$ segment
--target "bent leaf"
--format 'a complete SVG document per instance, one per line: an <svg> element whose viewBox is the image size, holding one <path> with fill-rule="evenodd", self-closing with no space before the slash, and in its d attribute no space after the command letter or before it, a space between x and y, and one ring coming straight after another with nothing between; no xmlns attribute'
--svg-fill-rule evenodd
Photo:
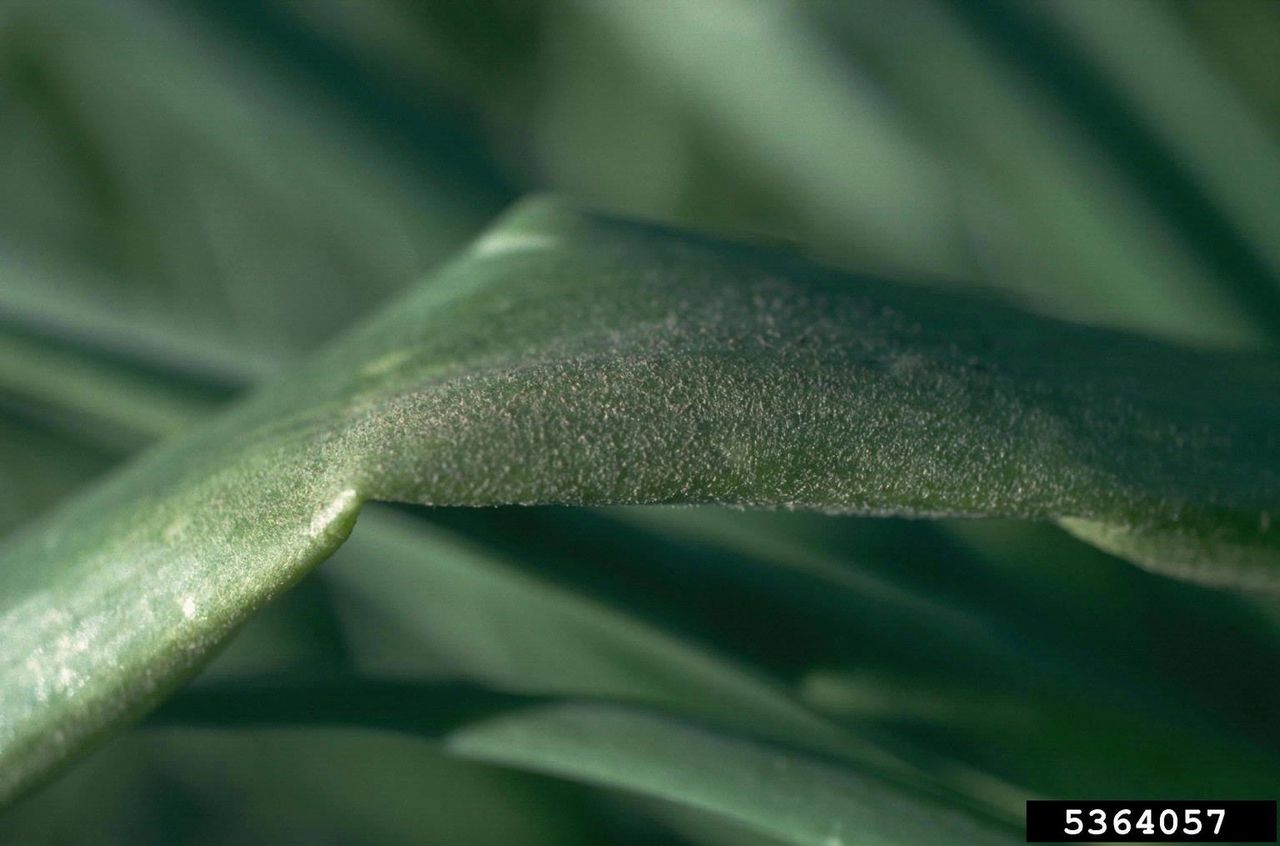
<svg viewBox="0 0 1280 846"><path fill-rule="evenodd" d="M342 544L365 500L388 499L432 504L710 502L851 512L1081 518L1158 540L1159 555L1142 563L1217 581L1276 581L1269 515L1280 503L1279 368L1262 359L1206 354L1037 318L998 304L843 275L799 260L534 203L512 214L439 275L296 371L190 437L169 441L10 543L1 563L0 796L11 797L106 730L150 707L195 670L239 623ZM1223 532L1256 553L1220 566L1211 549Z"/></svg>

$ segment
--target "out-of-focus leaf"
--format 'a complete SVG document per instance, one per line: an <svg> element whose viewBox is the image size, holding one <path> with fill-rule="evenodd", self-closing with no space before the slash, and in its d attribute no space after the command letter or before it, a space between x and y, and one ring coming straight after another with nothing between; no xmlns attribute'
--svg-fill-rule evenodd
<svg viewBox="0 0 1280 846"><path fill-rule="evenodd" d="M859 746L790 697L785 687L739 664L730 656L699 647L696 640L678 637L581 592L558 588L531 574L522 574L491 547L423 522L379 511L367 515L358 546L358 567L372 569L371 577L351 566L332 576L350 600L374 601L385 617L416 635L411 642L424 651L400 660L379 651L369 636L355 632L357 654L363 644L370 657L359 662L364 671L395 675L426 674L473 679L484 684L530 693L624 698L671 707L796 740L801 737L834 755ZM423 597L432 597L432 612L423 614Z"/></svg>
<svg viewBox="0 0 1280 846"><path fill-rule="evenodd" d="M1150 140L1136 145L1117 119L1106 120L1101 134L1129 154L1127 172L1143 178L1171 216L1182 215L1177 231L1202 252L1216 253L1214 260L1224 278L1219 281L1274 337L1280 337L1280 197L1267 187L1280 183L1280 143L1234 88L1201 57L1186 26L1177 20L1170 5L1144 0L1119 5L1059 2L1027 5L1027 9L1067 33L1117 90L1116 100L1132 111L1134 124L1149 129ZM1163 158L1170 163L1156 168ZM1140 41L1141 49L1130 49Z"/></svg>
<svg viewBox="0 0 1280 846"><path fill-rule="evenodd" d="M1280 654L1275 627L1251 607L1253 596L1201 588L1128 567L1048 526L1023 522L950 520L930 525L780 512L748 513L719 509L648 508L609 512L684 542L683 558L611 526L568 534L555 549L564 558L595 556L614 562L597 581L617 578L616 603L648 612L690 637L700 619L721 648L794 678L802 698L823 713L847 717L861 735L896 741L903 754L926 749L1021 790L1042 795L1177 795L1199 787L1226 795L1251 795L1272 783L1280 741L1266 712L1279 693L1269 668ZM611 541L671 564L651 564L645 579L625 551L606 553ZM1205 766L1190 772L1169 766L1168 750L1194 750ZM954 780L998 803L1001 796L957 772ZM761 618L771 619L774 635L766 644L751 635ZM555 538L555 529L544 524L517 537ZM543 572L555 569L541 556L533 563ZM671 583L664 592L658 585L668 571ZM1060 765L1045 769L1046 756Z"/></svg>
<svg viewBox="0 0 1280 846"><path fill-rule="evenodd" d="M609 559L626 590L622 596L598 590L584 564L597 564L607 556L584 538L579 559L556 544L529 543L534 527L513 518L512 509L457 509L477 516L476 532L465 532L427 511L420 520L374 507L362 514L360 530L327 571L339 616L349 623L352 662L361 672L393 677L463 679L509 691L566 697L595 697L643 703L705 720L725 729L749 732L990 807L1013 818L1020 810L1012 789L978 773L943 750L925 745L907 747L859 726L840 726L802 703L788 676L727 632L719 610L742 602L761 618L750 592L730 583L708 584L655 535L615 535L615 540L637 551ZM864 617L865 630L891 629L907 642L893 645L891 634L877 637L872 648L902 654L928 640L911 640L922 628L942 641L940 627L917 618L897 628L885 620L894 615L849 603L842 613ZM804 635L790 630L803 614L794 604L814 594L801 592L772 607L777 651L793 645L801 665L811 660ZM694 615L681 605L659 612L654 605L671 594L669 581L677 569L686 575L677 588L699 598L713 625L700 633L686 625ZM539 529L548 538L583 527L571 512L546 513ZM983 643L969 667L1000 651L1000 646ZM746 579L770 576L748 562L743 562ZM831 639L851 639L859 626L833 631ZM649 579L634 567L647 564Z"/></svg>
<svg viewBox="0 0 1280 846"><path fill-rule="evenodd" d="M1266 517L1277 502L1276 368L1267 360L1191 352L1133 338L1034 318L1003 306L843 275L783 256L533 203L512 215L430 283L209 427L153 451L6 547L2 576L6 638L0 672L2 789L9 796L106 730L146 708L193 671L236 625L342 543L366 499L397 499L428 504L714 502L855 512L1071 517L1117 527L1162 548L1144 563L1208 580L1273 584L1275 545ZM1217 567L1214 546L1227 541L1250 554Z"/></svg>
<svg viewBox="0 0 1280 846"><path fill-rule="evenodd" d="M1200 3L1195 0L1179 0L1169 7L1182 18L1188 31L1214 71L1228 77L1240 92L1268 123L1273 132L1280 128L1280 71L1270 57L1275 44L1280 42L1280 8L1268 0L1243 0L1228 5Z"/></svg>
<svg viewBox="0 0 1280 846"><path fill-rule="evenodd" d="M116 456L68 435L27 414L16 413L0 405L0 537L6 535L60 500L73 490L105 472L116 460Z"/></svg>
<svg viewBox="0 0 1280 846"><path fill-rule="evenodd" d="M938 158L929 154L908 128L909 120L883 91L844 65L804 7L749 0L675 0L657 6L620 0L580 3L556 22L563 36L571 37L553 56L568 90L556 93L566 100L545 120L550 128L547 155L553 175L576 195L653 214L661 209L642 201L665 185L667 196L686 190L715 159L776 188L774 199L825 253L888 271L955 274L967 268L963 230L954 212L958 200ZM689 163L687 175L678 168L690 138L671 138L673 121L693 122L714 140L714 153ZM629 159L653 170L640 179L621 166L612 151L647 145L652 151ZM615 99L616 85L631 82L641 111L631 121ZM595 67L613 71L602 85Z"/></svg>
<svg viewBox="0 0 1280 846"><path fill-rule="evenodd" d="M560 781L463 761L417 739L359 730L301 726L287 730L217 732L206 729L159 728L124 733L93 754L53 786L0 817L0 840L17 844L70 844L90 842L104 846L132 846L139 843L179 843L194 846L268 842L285 846L426 843L588 845L616 841L612 832L593 824L586 789Z"/></svg>
<svg viewBox="0 0 1280 846"><path fill-rule="evenodd" d="M440 739L449 751L464 757L630 790L722 814L757 830L796 844L843 842L846 837L873 844L956 842L979 844L1016 842L1008 829L938 805L882 781L794 751L717 731L665 714L607 702L549 702L482 691L367 683L353 686L191 692L175 700L159 714L159 719L211 725L336 723L362 725L419 733Z"/></svg>
<svg viewBox="0 0 1280 846"><path fill-rule="evenodd" d="M177 354L219 363L210 350L232 350L226 357L258 378L320 342L454 251L513 195L473 180L464 190L456 187L457 167L446 153L474 147L470 139L416 147L350 107L326 85L291 69L285 49L230 30L197 4L128 0L107 5L81 0L16 0L0 14L0 144L0 317L133 343L138 324L163 327L158 355ZM425 109L413 113L419 125L441 125L440 115ZM230 4L250 12L258 4Z"/></svg>
<svg viewBox="0 0 1280 846"><path fill-rule="evenodd" d="M235 388L206 377L185 377L181 374L140 367L131 359L116 359L103 350L80 347L66 339L56 339L14 329L0 328L0 389L10 404L20 405L31 413L58 418L67 426L77 428L86 439L119 451L136 448L188 429L234 395Z"/></svg>
<svg viewBox="0 0 1280 846"><path fill-rule="evenodd" d="M852 60L869 69L921 124L923 136L950 166L964 200L962 215L984 281L1014 293L1037 309L1060 316L1219 346L1263 346L1275 325L1223 289L1222 268L1195 248L1205 240L1175 225L1110 156L1104 139L1095 138L1058 96L1037 86L1037 75L1012 62L969 22L974 16L993 21L997 31L1026 4L869 0L859 3L820 2L817 7ZM1023 33L1004 33L1015 51L1045 59L1040 46L1028 47Z"/></svg>
<svg viewBox="0 0 1280 846"><path fill-rule="evenodd" d="M791 513L754 514L716 509L612 509L598 514L560 509L432 509L415 520L377 508L362 514L360 529L325 569L352 638L355 663L365 672L402 677L463 678L509 690L566 696L595 695L652 703L881 770L908 771L884 755L891 749L916 780L939 783L1017 816L1028 791L1053 795L1070 785L1079 796L1106 789L1169 795L1199 783L1223 795L1249 795L1269 785L1276 765L1275 734L1251 722L1247 735L1233 727L1231 697L1242 692L1234 673L1201 669L1224 694L1203 710L1144 670L1143 593L1122 590L1128 579L1189 594L1178 624L1186 641L1169 649L1189 661L1232 643L1260 651L1253 673L1278 653L1256 626L1213 626L1214 594L1124 567L1058 533L1040 531L1036 548L1049 556L1055 533L1081 569L1114 573L1096 596L1041 597L1017 592L1040 569L1027 561L1022 573L993 573L955 547L883 543L893 530L918 537L931 528ZM847 721L850 737L840 738L795 705L798 698ZM1195 749L1202 771L1169 769L1166 749ZM1083 634L1078 630L1104 609L1111 624ZM1131 641L1137 657L1118 661L1111 656ZM810 680L825 674L841 681L815 690ZM1049 566L1041 581L1049 587L1064 578ZM1244 617L1224 593L1230 620ZM1118 760L1098 767L1109 745ZM1050 771L1040 766L1047 755L1061 763ZM937 574L911 572L932 562ZM767 618L770 637L757 634Z"/></svg>

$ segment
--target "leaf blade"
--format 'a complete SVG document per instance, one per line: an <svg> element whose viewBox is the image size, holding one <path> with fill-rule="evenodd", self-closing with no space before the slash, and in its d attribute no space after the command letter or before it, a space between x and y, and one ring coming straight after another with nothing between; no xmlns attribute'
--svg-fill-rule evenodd
<svg viewBox="0 0 1280 846"><path fill-rule="evenodd" d="M101 732L147 708L194 670L242 620L339 546L366 499L408 500L428 504L710 502L851 512L1077 517L1133 528L1210 534L1224 525L1259 526L1242 540L1265 549L1245 577L1275 583L1264 527L1254 521L1280 498L1277 370L1265 359L1199 353L1032 317L999 305L838 274L791 258L535 203L518 210L441 274L283 379L192 436L163 445L13 542L0 575L3 623L18 635L5 641L0 683L2 795L11 795ZM1210 561L1207 576L1231 582L1243 575Z"/></svg>
<svg viewBox="0 0 1280 846"><path fill-rule="evenodd" d="M720 814L756 830L794 844L841 843L846 835L876 845L948 842L1002 845L1016 840L997 823L943 805L911 790L787 748L720 731L661 712L613 702L561 700L515 696L459 686L431 686L364 682L352 685L210 691L182 695L158 715L162 724L230 726L312 723L350 725L410 732L440 740L448 751L460 757L622 789Z"/></svg>

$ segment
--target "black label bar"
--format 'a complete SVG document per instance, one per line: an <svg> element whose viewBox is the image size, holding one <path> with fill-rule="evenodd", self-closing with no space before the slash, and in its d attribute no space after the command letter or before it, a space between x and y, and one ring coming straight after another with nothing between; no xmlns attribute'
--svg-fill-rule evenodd
<svg viewBox="0 0 1280 846"><path fill-rule="evenodd" d="M1196 842L1277 843L1277 802L1272 800L1172 801L1143 801L1029 800L1026 804L1026 838L1029 843L1088 843Z"/></svg>

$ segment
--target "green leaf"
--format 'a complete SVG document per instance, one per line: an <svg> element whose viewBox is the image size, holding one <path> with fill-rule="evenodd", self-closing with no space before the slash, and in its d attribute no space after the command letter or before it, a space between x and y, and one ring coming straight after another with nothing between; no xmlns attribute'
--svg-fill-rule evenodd
<svg viewBox="0 0 1280 846"><path fill-rule="evenodd" d="M788 749L717 731L663 713L607 702L548 702L473 689L367 683L346 685L193 692L180 697L157 716L163 721L178 720L185 724L246 725L350 724L413 732L440 739L448 750L463 757L634 791L714 812L792 844L860 843L899 844L947 842L989 844L1017 842L1009 829L940 805L903 788Z"/></svg>
<svg viewBox="0 0 1280 846"><path fill-rule="evenodd" d="M155 726L125 733L45 790L0 816L0 841L21 844L92 842L101 846L131 846L138 843L358 843L364 846L400 846L430 837L430 842L502 846L513 842L562 846L617 842L593 825L588 789L559 780L464 761L414 737L346 728L318 727L230 732Z"/></svg>
<svg viewBox="0 0 1280 846"><path fill-rule="evenodd" d="M85 348L66 339L0 326L0 387L8 403L21 406L27 413L46 416L79 430L85 439L117 451L135 448L186 430L214 412L230 395L231 389L205 377L182 377L174 373L140 366L133 360L112 356L100 348Z"/></svg>
<svg viewBox="0 0 1280 846"><path fill-rule="evenodd" d="M960 225L972 233L979 278L1019 296L1039 310L1070 319L1136 329L1183 341L1220 346L1269 346L1276 336L1276 322L1256 297L1237 297L1243 264L1220 261L1213 255L1237 240L1235 232L1185 225L1196 200L1185 195L1162 205L1151 193L1168 195L1178 173L1167 169L1144 186L1135 183L1134 172L1150 169L1156 150L1140 149L1117 163L1114 146L1126 137L1133 118L1124 108L1111 110L1094 123L1076 107L1083 100L1087 108L1107 99L1056 45L1045 43L1034 28L1016 26L1017 20L1042 11L1016 3L867 0L858 4L821 2L815 8L851 63L873 67L892 100L915 118L932 153L947 162L954 179ZM1234 148L1218 155L1226 163L1245 153ZM1043 82L1066 78L1055 90Z"/></svg>
<svg viewBox="0 0 1280 846"><path fill-rule="evenodd" d="M0 537L21 526L78 487L106 471L111 465L113 457L47 425L38 419L0 407Z"/></svg>
<svg viewBox="0 0 1280 846"><path fill-rule="evenodd" d="M1268 783L1270 732L1234 740L1221 729L1233 719L1254 717L1245 703L1275 696L1260 689L1276 650L1240 601L1130 572L1041 526L982 521L945 524L999 539L978 558L942 543L940 531L903 521L841 520L796 512L754 513L711 508L635 507L594 513L576 509L431 509L412 520L382 512L362 514L360 531L325 569L325 581L310 579L243 631L200 680L241 678L248 672L330 673L354 660L362 671L407 676L450 674L514 690L647 698L730 725L749 724L756 730L883 767L887 747L928 772L946 771L954 788L1019 813L1026 790L1047 795L1094 795L1100 790L1173 795L1212 782L1220 795L1251 795ZM138 392L137 368L108 367L113 358L24 337L30 353L21 360L43 377L20 379L10 387L36 384L58 418L100 420L137 443L174 415L147 415L146 409L188 409L191 420L209 412L187 381L148 370L146 395ZM82 445L45 439L5 441L15 521L80 479L63 471ZM1208 661L1173 696L1148 688L1152 660L1165 652L1180 667L1222 644L1246 644L1253 661ZM804 675L801 693L842 718L853 715L852 735L877 741L880 751L821 730L783 688ZM1190 789L1153 750L1191 747L1207 768L1188 774ZM1211 721L1187 706L1184 687L1192 700L1214 690ZM1154 615L1150 606L1156 586L1182 599ZM937 561L949 561L950 584L939 597ZM85 370L93 373L93 392L66 390L62 382L83 386ZM991 555L1009 559L1010 567L984 575ZM1006 697L975 710L975 704L995 688ZM755 637L758 619L771 619L772 637ZM1121 665L1113 660L1127 643L1140 650ZM1050 771L1039 765L1047 756L1063 763ZM991 775L1020 787L992 786ZM332 620L336 600L344 622Z"/></svg>
<svg viewBox="0 0 1280 846"><path fill-rule="evenodd" d="M342 99L324 82L293 68L287 37L274 44L251 30L235 32L210 7L235 5L124 0L109 7L83 0L10 4L0 22L0 142L7 154L0 158L0 315L82 333L111 334L123 345L138 345L137 329L149 323L152 350L264 375L319 343L457 249L514 195L449 152L479 146L470 137L433 145L431 135L447 133L437 114L416 108L410 117L367 114L387 96ZM388 125L420 129L413 139L400 138Z"/></svg>
<svg viewBox="0 0 1280 846"><path fill-rule="evenodd" d="M929 526L790 513L760 514L709 508L546 509L430 509L414 520L381 507L366 509L356 534L324 569L352 639L352 654L361 672L397 678L459 678L508 690L564 696L600 696L648 703L844 761L861 770L909 773L913 783L940 783L1018 818L1027 795L1092 795L1100 790L1171 795L1211 783L1219 795L1250 795L1270 784L1276 764L1269 730L1243 739L1229 730L1241 686L1213 667L1198 667L1196 676L1224 694L1207 712L1152 683L1144 669L1160 651L1144 640L1148 629L1180 667L1224 647L1258 655L1240 674L1264 672L1277 653L1272 643L1242 625L1220 632L1203 619L1216 600L1235 599L1126 568L1042 526L1024 570L984 582L980 562L954 549L932 548L918 561L904 544L884 550L881 579L870 562L876 535L929 536ZM811 690L807 676L799 691L789 683L809 670L843 666L855 684L881 699L878 710L852 714L844 738L817 723L793 701ZM1059 590L1043 601L1011 590L1038 576L1051 589L1065 581L1045 557L1054 553L1053 534L1075 568L1112 577L1080 598ZM733 533L731 544L663 541L662 534L687 530ZM1155 614L1151 586L1165 586L1193 604ZM1191 771L1169 766L1166 750L1193 750L1205 767ZM971 590L928 599L924 589L958 582ZM813 703L845 717L847 696L840 699ZM1139 657L1122 663L1113 659L1130 642ZM1153 621L1177 614L1167 636ZM808 549L786 534L812 531ZM925 703L928 720L911 714L912 702ZM1060 628L1041 621L1054 612L1066 617ZM1264 702L1275 696L1254 686L1248 695ZM1242 608L1228 607L1232 620L1243 620ZM913 590L885 584L894 575ZM1101 609L1107 616L1082 633ZM911 765L886 759L886 748ZM652 531L626 530L632 521ZM769 637L757 636L766 619Z"/></svg>
<svg viewBox="0 0 1280 846"><path fill-rule="evenodd" d="M397 677L431 675L465 678L503 689L531 693L620 698L663 706L810 745L828 753L873 758L879 751L858 742L799 703L786 687L751 669L726 650L714 650L591 595L585 586L557 586L533 563L493 549L505 531L491 525L486 544L465 539L441 527L378 509L362 516L360 537L352 543L359 555L358 565L330 575L347 599L378 607L384 620L413 635L414 653L400 659L356 632L355 652L370 655L359 663L362 671ZM883 767L892 763L881 751L876 763ZM431 597L430 613L424 613L423 597Z"/></svg>
<svg viewBox="0 0 1280 846"><path fill-rule="evenodd" d="M381 677L462 679L508 691L563 697L608 698L659 707L734 732L745 731L853 766L860 771L884 773L932 791L981 803L1014 819L1021 807L1013 789L973 770L948 752L927 743L908 747L864 726L840 725L804 704L785 673L723 633L724 623L701 633L687 624L698 615L669 600L671 587L689 594L710 622L721 608L742 605L760 620L759 600L733 583L703 584L687 559L670 559L672 548L653 535L629 535L608 523L612 543L640 551L607 557L586 538L591 529L581 510L511 509L436 509L418 520L374 506L361 515L360 530L325 572L350 633L352 662L362 673ZM804 591L773 606L776 644L793 646L802 667L810 657L802 639L790 635L802 612L793 604L813 594ZM849 641L885 625L892 613L839 601L833 603L865 624L837 630L833 637ZM529 542L534 534L553 539L559 531L573 534L579 552ZM785 587L787 579L772 579L767 567L743 560L739 569L749 581L762 577ZM463 533L439 512L474 514L477 531ZM602 587L601 559L626 588L612 593ZM909 620L905 636L936 633L940 626ZM870 636L878 653L903 654L881 637ZM674 586L662 584L677 572L685 574ZM538 527L517 519L540 514ZM703 550L684 550L706 565ZM366 612L351 618L352 607Z"/></svg>
<svg viewBox="0 0 1280 846"><path fill-rule="evenodd" d="M999 304L842 275L792 258L534 203L514 213L435 278L295 371L192 436L164 444L7 546L0 573L5 639L0 656L0 793L11 796L107 730L146 709L193 672L239 623L341 545L367 499L394 499L431 504L700 502L919 515L953 514L1086 519L1162 541L1162 557L1143 563L1181 573L1194 558L1197 579L1274 583L1274 546L1265 515L1278 503L1277 370L1271 360L1199 353L1029 316ZM1198 554L1224 536L1253 551L1223 566Z"/></svg>

